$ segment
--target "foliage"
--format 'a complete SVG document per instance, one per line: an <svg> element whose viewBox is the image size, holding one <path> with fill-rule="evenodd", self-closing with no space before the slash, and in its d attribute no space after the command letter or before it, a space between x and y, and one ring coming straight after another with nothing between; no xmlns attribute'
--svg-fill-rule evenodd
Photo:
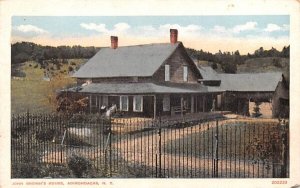
<svg viewBox="0 0 300 188"><path fill-rule="evenodd" d="M11 174L12 178L40 178L49 177L54 178L71 177L71 172L67 167L63 166L55 166L50 164L46 166L45 165L30 163L21 163L19 164L12 164L12 169Z"/></svg>
<svg viewBox="0 0 300 188"><path fill-rule="evenodd" d="M71 85L74 84L74 80L73 79L69 77L65 77L62 75L57 75L52 78L49 84L49 88L50 92L48 93L47 94L46 98L48 99L48 103L54 112L56 110L58 105L59 105L59 101L57 99L57 91L60 89L62 89Z"/></svg>
<svg viewBox="0 0 300 188"><path fill-rule="evenodd" d="M85 157L74 154L72 154L68 159L68 166L71 171L72 169L72 171L77 178L83 177L83 174L88 172L89 169L91 169L92 165L90 161L91 160L86 159Z"/></svg>
<svg viewBox="0 0 300 188"><path fill-rule="evenodd" d="M252 54L248 53L247 55L241 55L239 51L237 50L234 52L224 52L220 51L214 54L202 50L198 50L187 48L187 52L190 56L192 58L199 61L202 60L206 61L213 62L212 68L216 69L218 64L220 64L222 68L225 73L235 73L237 69L237 65L241 65L245 62L250 59L257 58L269 57L280 58L289 58L289 56L290 46L286 47L287 46L283 47L282 51L278 51L278 50L272 47L270 50L266 50L262 47L256 50Z"/></svg>
<svg viewBox="0 0 300 188"><path fill-rule="evenodd" d="M12 64L16 64L26 62L24 61L34 60L38 62L41 65L44 60L59 59L63 59L84 58L91 58L100 48L96 47L68 46L57 46L59 47L44 46L29 42L18 42L11 45L11 52ZM63 61L64 64L67 61Z"/></svg>
<svg viewBox="0 0 300 188"><path fill-rule="evenodd" d="M236 73L237 69L237 68L236 64L232 63L223 63L221 67L222 67L222 70L226 73Z"/></svg>
<svg viewBox="0 0 300 188"><path fill-rule="evenodd" d="M63 96L65 97L57 96L56 99L57 103L56 104L56 110L57 112L72 113L70 114L75 113L84 112L86 109L88 105L88 97L83 97L79 96L75 95L77 96Z"/></svg>

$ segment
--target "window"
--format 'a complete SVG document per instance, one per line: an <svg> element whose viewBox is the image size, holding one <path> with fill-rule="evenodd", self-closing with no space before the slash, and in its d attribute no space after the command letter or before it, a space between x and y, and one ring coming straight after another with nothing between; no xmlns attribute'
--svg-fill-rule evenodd
<svg viewBox="0 0 300 188"><path fill-rule="evenodd" d="M170 66L169 65L165 65L165 81L170 81Z"/></svg>
<svg viewBox="0 0 300 188"><path fill-rule="evenodd" d="M138 112L142 112L143 110L143 96L134 96L133 99L133 111Z"/></svg>
<svg viewBox="0 0 300 188"><path fill-rule="evenodd" d="M120 110L123 111L128 111L128 96L120 96Z"/></svg>
<svg viewBox="0 0 300 188"><path fill-rule="evenodd" d="M102 101L103 99L102 104L102 105L107 106L108 106L108 96L103 96Z"/></svg>
<svg viewBox="0 0 300 188"><path fill-rule="evenodd" d="M91 99L90 98L91 106L96 106L97 104L97 96L93 95L90 95Z"/></svg>
<svg viewBox="0 0 300 188"><path fill-rule="evenodd" d="M188 81L188 71L187 66L184 66L183 69L183 81L186 82Z"/></svg>
<svg viewBox="0 0 300 188"><path fill-rule="evenodd" d="M163 98L163 111L170 111L170 96L168 95L164 95Z"/></svg>

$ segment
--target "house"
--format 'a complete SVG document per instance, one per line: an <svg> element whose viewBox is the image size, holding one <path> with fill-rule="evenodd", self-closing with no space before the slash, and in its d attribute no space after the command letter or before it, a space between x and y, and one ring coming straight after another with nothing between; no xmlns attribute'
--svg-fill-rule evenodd
<svg viewBox="0 0 300 188"><path fill-rule="evenodd" d="M71 95L79 95L89 97L89 106L88 108L90 112L99 112L102 106L108 106L117 105L117 109L127 115L156 117L158 115L167 115L202 112L209 112L212 108L212 102L215 97L223 92L219 88L207 86L203 84L199 84L198 80L203 78L197 67L187 53L183 44L178 41L178 31L175 29L170 29L170 43L149 44L141 45L118 47L118 37L111 36L111 46L102 49L76 72L72 75L77 79L78 87L70 88L62 91Z"/></svg>
<svg viewBox="0 0 300 188"><path fill-rule="evenodd" d="M118 37L111 36L111 47L102 48L85 64L76 72L72 75L77 79L78 86L63 90L64 95L78 95L89 99L88 111L92 113L99 112L103 106L109 107L114 105L125 115L132 116L155 117L158 115L169 115L189 113L208 112L214 110L229 110L238 113L249 115L249 101L260 101L272 103L273 116L278 116L282 105L281 104L286 103L287 97L285 84L281 73L232 74L220 74L216 72L210 67L198 67L192 59L188 55L182 42L178 41L178 31L175 29L170 29L170 43L161 43L119 47L118 42Z"/></svg>

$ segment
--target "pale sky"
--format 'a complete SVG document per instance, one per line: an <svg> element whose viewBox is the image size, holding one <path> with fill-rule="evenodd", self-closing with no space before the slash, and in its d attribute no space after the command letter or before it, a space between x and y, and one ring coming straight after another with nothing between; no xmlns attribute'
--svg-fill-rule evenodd
<svg viewBox="0 0 300 188"><path fill-rule="evenodd" d="M254 16L237 15L233 16L100 16L96 17L84 16L77 17L71 16L16 16L12 17L12 32L11 43L27 41L45 45L55 46L64 45L75 45L104 47L110 45L110 35L119 36L119 46L154 43L162 43L169 42L169 28L178 29L178 40L183 42L184 46L199 50L202 49L214 53L220 51L234 51L238 50L243 54L252 53L260 47L267 49L274 47L280 50L285 46L289 45L289 35L290 31L289 16L282 15L270 16L272 15Z"/></svg>

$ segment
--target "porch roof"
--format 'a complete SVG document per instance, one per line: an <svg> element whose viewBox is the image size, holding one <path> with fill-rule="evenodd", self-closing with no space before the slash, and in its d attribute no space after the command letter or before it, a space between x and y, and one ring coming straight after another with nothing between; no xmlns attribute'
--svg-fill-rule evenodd
<svg viewBox="0 0 300 188"><path fill-rule="evenodd" d="M208 93L223 92L219 88L206 86L198 84L176 84L160 85L153 83L98 83L92 83L90 84L85 86L75 87L63 90L61 91L77 92L84 93L88 93L111 94L149 94L178 93L182 94L187 93Z"/></svg>

